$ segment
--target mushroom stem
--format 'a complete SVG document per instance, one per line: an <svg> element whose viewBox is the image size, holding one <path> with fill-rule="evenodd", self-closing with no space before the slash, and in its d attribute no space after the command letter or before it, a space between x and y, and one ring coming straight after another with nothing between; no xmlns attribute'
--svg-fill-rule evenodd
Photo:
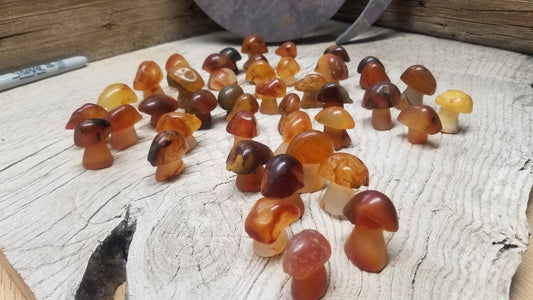
<svg viewBox="0 0 533 300"><path fill-rule="evenodd" d="M317 269L314 273L305 278L301 279L292 278L291 289L291 293L294 300L319 299L323 296L327 289L328 279L327 271L324 265Z"/></svg>
<svg viewBox="0 0 533 300"><path fill-rule="evenodd" d="M82 161L84 168L91 170L95 170L110 167L113 163L113 158L111 153L105 142L101 142L97 144L91 145L85 147Z"/></svg>
<svg viewBox="0 0 533 300"><path fill-rule="evenodd" d="M200 113L195 115L200 119L202 123L199 129L208 129L211 127L212 121L211 113Z"/></svg>
<svg viewBox="0 0 533 300"><path fill-rule="evenodd" d="M458 125L458 121L459 113L445 108L441 107L438 113L442 126L442 128L441 132L446 133L457 133L459 128Z"/></svg>
<svg viewBox="0 0 533 300"><path fill-rule="evenodd" d="M291 77L280 78L285 82L286 86L293 86L295 84L296 80L295 76L289 76Z"/></svg>
<svg viewBox="0 0 533 300"><path fill-rule="evenodd" d="M323 103L319 102L317 99L318 92L303 92L300 105L301 108L318 108L323 106Z"/></svg>
<svg viewBox="0 0 533 300"><path fill-rule="evenodd" d="M313 164L302 164L303 168L304 178L304 186L297 192L302 193L309 193L314 192L319 190L323 187L325 183L325 179L319 176L317 173L320 163Z"/></svg>
<svg viewBox="0 0 533 300"><path fill-rule="evenodd" d="M143 99L145 99L153 95L160 94L164 94L164 92L161 87L162 86L158 85L152 89L143 91Z"/></svg>
<svg viewBox="0 0 533 300"><path fill-rule="evenodd" d="M118 131L113 131L110 137L110 143L112 148L117 150L121 150L126 148L134 144L138 141L138 137L135 129L134 126L130 126L126 128Z"/></svg>
<svg viewBox="0 0 533 300"><path fill-rule="evenodd" d="M403 92L401 95L401 99L400 102L397 107L400 111L407 107L411 105L419 105L423 103L423 98L424 94L408 86Z"/></svg>
<svg viewBox="0 0 533 300"><path fill-rule="evenodd" d="M256 254L262 257L270 257L281 254L285 248L288 242L288 236L285 228L280 234L278 238L271 244L267 244L261 243L253 239L253 249Z"/></svg>
<svg viewBox="0 0 533 300"><path fill-rule="evenodd" d="M191 135L192 136L188 136L190 137L185 138L187 146L188 146L187 151L188 152L189 152L194 148L196 147L197 143L197 141L195 137Z"/></svg>
<svg viewBox="0 0 533 300"><path fill-rule="evenodd" d="M332 138L334 145L334 149L338 151L339 150L350 145L351 141L350 137L345 129L336 129L331 127L325 126L323 132L330 136Z"/></svg>
<svg viewBox="0 0 533 300"><path fill-rule="evenodd" d="M253 172L249 174L237 174L236 181L235 183L237 188L241 191L246 192L259 192L261 189L261 181L263 176L264 166L259 164L259 167Z"/></svg>
<svg viewBox="0 0 533 300"><path fill-rule="evenodd" d="M260 112L264 114L275 115L279 113L278 105L275 97L264 97L261 101L260 108Z"/></svg>
<svg viewBox="0 0 533 300"><path fill-rule="evenodd" d="M333 216L344 219L346 218L343 213L343 209L349 201L355 194L355 190L351 188L342 186L334 182L330 182L328 187L321 200L320 205L324 210Z"/></svg>
<svg viewBox="0 0 533 300"><path fill-rule="evenodd" d="M286 153L287 148L289 144L288 142L282 142L274 152L274 155L282 154Z"/></svg>
<svg viewBox="0 0 533 300"><path fill-rule="evenodd" d="M177 87L178 91L177 101L180 108L186 108L192 96L193 92L191 92L182 87Z"/></svg>
<svg viewBox="0 0 533 300"><path fill-rule="evenodd" d="M184 167L183 161L181 158L177 160L176 161L161 165L156 167L156 171L155 175L156 181L160 181L159 182L167 180L177 175L182 171Z"/></svg>
<svg viewBox="0 0 533 300"><path fill-rule="evenodd" d="M305 206L299 192L295 192L297 193L294 193L290 196L282 199L287 201L290 202L298 207L300 211L300 218L302 217L305 211Z"/></svg>
<svg viewBox="0 0 533 300"><path fill-rule="evenodd" d="M349 259L354 264L360 269L365 271L378 273L388 264L388 255L382 230L378 229L374 230L363 226L358 226L356 225L347 240L344 247L345 252Z"/></svg>
<svg viewBox="0 0 533 300"><path fill-rule="evenodd" d="M373 109L372 112L371 122L373 127L378 130L388 130L392 127L392 123L390 109L388 108L384 108L382 109Z"/></svg>
<svg viewBox="0 0 533 300"><path fill-rule="evenodd" d="M407 138L410 143L415 144L422 144L426 143L428 138L428 134L425 132L417 130L412 128L408 128Z"/></svg>

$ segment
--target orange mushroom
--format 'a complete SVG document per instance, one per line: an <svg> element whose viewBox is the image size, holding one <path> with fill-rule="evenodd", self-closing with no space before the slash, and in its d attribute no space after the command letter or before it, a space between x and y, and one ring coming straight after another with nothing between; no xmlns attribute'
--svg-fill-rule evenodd
<svg viewBox="0 0 533 300"><path fill-rule="evenodd" d="M261 189L261 182L263 177L264 165L269 161L273 154L269 147L259 142L251 140L242 140L233 146L226 160L226 169L237 174L235 185L240 191L247 192L259 192Z"/></svg>
<svg viewBox="0 0 533 300"><path fill-rule="evenodd" d="M259 109L259 102L258 104L256 97L249 93L244 93L237 97L237 98L230 113L227 116L225 120L230 121L237 112L245 110L249 111L255 114Z"/></svg>
<svg viewBox="0 0 533 300"><path fill-rule="evenodd" d="M168 180L180 174L184 167L182 156L187 152L187 144L184 137L175 131L167 130L158 133L154 138L150 147L147 158L148 161L152 166L156 167L155 179L160 182Z"/></svg>
<svg viewBox="0 0 533 300"><path fill-rule="evenodd" d="M231 69L227 68L222 68L218 70L217 70L210 74L210 76L208 82L208 88L212 90L219 91L225 86L231 84L235 84L239 81L238 80L235 74Z"/></svg>
<svg viewBox="0 0 533 300"><path fill-rule="evenodd" d="M312 129L312 122L309 116L306 112L302 111L294 111L285 117L281 123L279 129L283 140L274 153L277 154L285 153L288 146L294 137L303 132Z"/></svg>
<svg viewBox="0 0 533 300"><path fill-rule="evenodd" d="M213 93L205 89L201 89L193 93L187 107L185 109L186 113L193 114L197 116L201 120L202 124L200 129L207 129L211 127L212 123L211 111L212 111L216 108L218 103L216 98Z"/></svg>
<svg viewBox="0 0 533 300"><path fill-rule="evenodd" d="M268 80L260 82L256 86L255 90L255 94L256 98L261 100L259 111L264 114L268 114L272 115L280 113L277 102L277 98L282 97L286 95L286 85L284 81L278 78L273 78Z"/></svg>
<svg viewBox="0 0 533 300"><path fill-rule="evenodd" d="M297 49L296 45L292 42L291 41L287 41L282 44L275 50L275 54L279 55L281 57L290 57L295 58L297 55Z"/></svg>
<svg viewBox="0 0 533 300"><path fill-rule="evenodd" d="M268 47L267 49L266 43L262 36L255 34L250 35L246 36L242 43L241 48L241 53L246 54L250 57L255 54L263 54L267 52L268 52Z"/></svg>
<svg viewBox="0 0 533 300"><path fill-rule="evenodd" d="M406 89L402 93L400 102L397 107L398 109L402 110L411 105L419 105L423 104L423 95L433 95L436 91L436 81L432 73L423 65L413 65L409 67L401 74L400 79L407 85Z"/></svg>
<svg viewBox="0 0 533 300"><path fill-rule="evenodd" d="M190 67L190 65L186 59L180 54L179 53L175 53L171 55L170 55L166 62L165 67L165 69L167 72L174 67L184 66L186 67Z"/></svg>
<svg viewBox="0 0 533 300"><path fill-rule="evenodd" d="M399 102L401 97L399 89L393 83L383 81L375 84L369 89L366 90L362 101L362 107L363 107L372 111L371 122L373 127L378 130L387 130L392 128L392 121L390 112L390 108L395 107Z"/></svg>
<svg viewBox="0 0 533 300"><path fill-rule="evenodd" d="M390 82L390 80L386 72L383 64L376 58L372 56L367 56L361 60L358 66L357 70L360 74L360 78L359 83L362 89L368 89L374 85L375 83L383 81Z"/></svg>
<svg viewBox="0 0 533 300"><path fill-rule="evenodd" d="M344 61L338 56L330 53L326 53L321 56L318 61L314 71L324 76L328 82L332 82L339 83L339 81L348 78L348 69Z"/></svg>
<svg viewBox="0 0 533 300"><path fill-rule="evenodd" d="M350 62L350 58L346 50L342 45L335 44L333 45L328 47L324 50L323 54L329 53L337 56L342 59L345 63Z"/></svg>
<svg viewBox="0 0 533 300"><path fill-rule="evenodd" d="M146 98L152 95L157 94L162 94L164 93L159 83L164 79L163 73L161 69L158 64L153 61L143 61L139 66L135 77L133 83L133 88L138 91L143 91L143 98Z"/></svg>
<svg viewBox="0 0 533 300"><path fill-rule="evenodd" d="M407 139L413 144L422 144L426 143L429 134L436 134L441 131L442 127L440 119L436 111L432 108L426 105L412 105L407 107L401 111L397 118L398 121L408 127Z"/></svg>
<svg viewBox="0 0 533 300"><path fill-rule="evenodd" d="M234 136L234 145L238 142L242 140L250 140L258 135L257 126L257 121L253 113L249 111L241 111L236 113L233 117L228 123L226 127L226 131Z"/></svg>
<svg viewBox="0 0 533 300"><path fill-rule="evenodd" d="M281 125L286 116L295 111L301 110L300 109L300 98L298 94L294 93L287 93L282 99L279 104L278 108L280 116L280 118L278 122L278 131L281 135Z"/></svg>
<svg viewBox="0 0 533 300"><path fill-rule="evenodd" d="M250 65L259 60L262 60L268 63L268 59L262 54L255 54L250 57L249 58L243 65L243 69L246 71L247 71Z"/></svg>
<svg viewBox="0 0 533 300"><path fill-rule="evenodd" d="M135 108L129 104L123 104L110 111L106 114L105 119L109 121L113 129L110 139L110 144L113 149L122 150L134 144L138 141L138 137L134 125L143 118Z"/></svg>
<svg viewBox="0 0 533 300"><path fill-rule="evenodd" d="M113 164L113 157L106 143L106 139L112 131L111 125L107 120L100 118L90 119L84 120L78 123L74 131L74 144L79 147L84 147L84 152L82 162L84 168L91 170L106 168Z"/></svg>
<svg viewBox="0 0 533 300"><path fill-rule="evenodd" d="M75 129L76 125L80 122L87 119L98 118L104 118L107 112L103 107L97 104L90 103L86 103L77 109L73 112L64 129L71 129L71 130Z"/></svg>
<svg viewBox="0 0 533 300"><path fill-rule="evenodd" d="M298 63L294 58L290 57L282 57L278 63L276 70L278 77L282 79L285 83L288 86L292 86L295 84L296 80L295 75L300 71L300 67Z"/></svg>
<svg viewBox="0 0 533 300"><path fill-rule="evenodd" d="M187 107L189 101L191 97L194 92L201 89L205 84L200 74L194 69L190 67L181 66L177 66L170 69L167 74L167 79L168 85L177 89L178 91L178 95L177 100L180 107Z"/></svg>
<svg viewBox="0 0 533 300"><path fill-rule="evenodd" d="M303 92L301 103L301 108L313 108L322 107L323 103L318 101L317 98L318 94L323 86L328 82L325 77L321 75L316 73L311 73L313 74L308 74L304 77L295 82L294 88L299 91Z"/></svg>
<svg viewBox="0 0 533 300"><path fill-rule="evenodd" d="M335 150L339 150L346 147L350 145L351 139L346 129L351 129L355 127L354 121L350 114L344 108L336 106L330 106L323 109L315 115L315 120L324 126L323 132L330 136L334 144Z"/></svg>
<svg viewBox="0 0 533 300"><path fill-rule="evenodd" d="M202 123L200 119L194 115L182 112L170 112L164 114L160 117L156 126L156 132L171 130L175 131L185 138L187 145L187 152L188 152L195 148L197 144L196 138L194 137L193 133L200 128Z"/></svg>
<svg viewBox="0 0 533 300"><path fill-rule="evenodd" d="M257 60L251 64L247 69L245 78L248 83L254 84L258 84L263 81L270 80L268 79L276 78L276 72L268 62L263 60Z"/></svg>

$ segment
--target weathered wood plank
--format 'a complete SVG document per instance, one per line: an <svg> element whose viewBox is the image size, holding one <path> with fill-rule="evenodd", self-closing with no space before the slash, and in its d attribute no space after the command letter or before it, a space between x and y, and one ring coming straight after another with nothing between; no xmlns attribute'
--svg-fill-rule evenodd
<svg viewBox="0 0 533 300"><path fill-rule="evenodd" d="M98 1L62 0L42 1L18 1L0 0L0 73L5 73L23 67L27 67L75 55L85 55L92 61L166 42L217 30L218 26L213 22L190 0L181 1L167 0L148 1L144 0L128 1L123 0L117 1L102 0Z"/></svg>
<svg viewBox="0 0 533 300"><path fill-rule="evenodd" d="M511 52L418 35L376 29L377 37L364 44L351 44L346 47L351 55L350 78L343 83L355 102L346 108L353 114L357 127L349 131L354 144L343 151L355 154L366 163L371 173L370 187L385 192L394 200L400 215L400 232L386 235L392 261L380 275L361 272L351 265L342 252L343 242L351 229L351 224L330 217L319 208L318 200L323 191L303 196L308 208L303 218L289 227L291 235L305 228L316 228L330 240L334 254L326 267L331 277L326 299L337 299L357 296L361 298L462 299L504 299L508 297L511 279L527 246L528 232L525 211L533 180L532 158L533 98L530 75L533 70L532 57ZM0 142L0 245L9 260L39 299L72 299L92 251L120 221L126 208L137 218L137 229L129 251L127 288L130 299L222 298L241 299L285 299L289 297L290 280L280 269L280 258L262 259L252 253L250 239L244 234L242 221L259 195L240 193L233 188L234 175L225 170L225 161L232 139L224 131L223 111L216 109L214 128L196 133L199 146L185 157L186 170L177 179L167 183L156 183L153 177L154 169L145 160L154 132L145 117L138 125L140 143L124 151L113 151L115 161L112 167L98 171L86 171L80 165L82 150L72 146L72 133L62 129L72 110L86 102L95 101L102 88L113 82L132 83L137 64L150 58L161 64L177 49L198 69L207 55L229 45L238 46L240 40L224 32L165 44L92 63L84 69L0 93ZM437 94L451 88L466 90L475 99L474 114L462 117L460 134L432 136L426 146L413 146L405 140L405 128L399 125L386 132L373 131L369 121L370 113L359 107L363 92L357 85L356 64L365 55L375 55L383 61L392 80L404 89L398 77L408 65L422 63L433 71L439 83ZM312 70L318 57L334 35L298 41L302 75ZM275 148L281 140L276 130L277 117L257 114L261 132L257 140ZM252 91L241 73L238 78L247 91ZM267 57L277 63L273 45ZM434 107L433 96L427 102ZM313 117L317 109L307 111ZM27 115L25 110L39 113Z"/></svg>
<svg viewBox="0 0 533 300"><path fill-rule="evenodd" d="M376 23L378 25L408 31L421 33L483 45L533 54L533 2L528 0L516 0L504 1L482 0L463 1L459 0L393 0L388 8ZM362 11L368 1L347 0L338 13L336 17L345 20L354 20Z"/></svg>

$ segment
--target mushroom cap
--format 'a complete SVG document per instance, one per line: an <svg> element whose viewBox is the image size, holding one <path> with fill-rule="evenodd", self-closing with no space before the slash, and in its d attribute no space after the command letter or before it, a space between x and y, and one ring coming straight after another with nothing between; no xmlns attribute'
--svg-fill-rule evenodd
<svg viewBox="0 0 533 300"><path fill-rule="evenodd" d="M292 77L300 71L300 67L296 60L292 57L282 57L279 61L277 66L276 71L279 77L284 78Z"/></svg>
<svg viewBox="0 0 533 300"><path fill-rule="evenodd" d="M295 58L297 55L297 49L296 45L292 42L291 41L287 41L282 44L275 50L275 54L276 54L282 57L290 57Z"/></svg>
<svg viewBox="0 0 533 300"><path fill-rule="evenodd" d="M317 96L317 100L328 105L332 105L343 106L344 103L353 103L353 101L350 97L346 90L340 85L334 82L329 82L324 84L320 90Z"/></svg>
<svg viewBox="0 0 533 300"><path fill-rule="evenodd" d="M243 69L246 70L248 69L250 65L256 61L261 60L262 60L268 63L268 59L262 54L255 54L250 57L249 58L243 65Z"/></svg>
<svg viewBox="0 0 533 300"><path fill-rule="evenodd" d="M327 159L334 151L334 144L330 136L318 130L309 130L301 133L294 137L287 147L286 153L293 156L303 164L318 164Z"/></svg>
<svg viewBox="0 0 533 300"><path fill-rule="evenodd" d="M204 61L202 67L202 69L209 73L212 73L223 68L228 68L234 72L238 69L237 68L234 62L226 55L218 53L213 53L208 56Z"/></svg>
<svg viewBox="0 0 533 300"><path fill-rule="evenodd" d="M304 177L302 164L293 156L286 154L279 154L272 157L266 164L263 175L261 185L261 192L263 196L275 198L285 198L292 195L304 186Z"/></svg>
<svg viewBox="0 0 533 300"><path fill-rule="evenodd" d="M255 34L253 34L246 37L245 38L241 46L241 53L250 55L257 54L262 54L268 52L268 47L267 49L266 43L262 36Z"/></svg>
<svg viewBox="0 0 533 300"><path fill-rule="evenodd" d="M98 99L97 104L103 107L108 110L110 110L120 105L124 104L128 104L136 102L138 98L134 90L127 85L122 83L115 83L106 87L100 94Z"/></svg>
<svg viewBox="0 0 533 300"><path fill-rule="evenodd" d="M217 99L214 94L210 91L205 89L200 89L192 94L191 98L186 109L186 113L193 114L202 114L209 113L216 108L218 104Z"/></svg>
<svg viewBox="0 0 533 300"><path fill-rule="evenodd" d="M473 101L469 95L459 90L449 90L437 96L435 102L439 105L444 108L455 112L467 114L471 113L473 109Z"/></svg>
<svg viewBox="0 0 533 300"><path fill-rule="evenodd" d="M300 217L300 209L293 203L279 199L260 198L251 209L245 220L245 232L253 239L258 242L265 244L270 244L276 241L285 228Z"/></svg>
<svg viewBox="0 0 533 300"><path fill-rule="evenodd" d="M296 279L300 280L306 278L322 267L329 259L331 255L331 247L329 242L322 234L315 230L311 229L305 229L294 235L289 241L284 251L282 259L282 265L284 272Z"/></svg>
<svg viewBox="0 0 533 300"><path fill-rule="evenodd" d="M398 122L402 123L409 128L412 128L418 131L425 132L429 134L435 134L440 132L442 128L442 125L439 117L437 113L434 109L429 106L425 105L411 105L401 111L397 118Z"/></svg>
<svg viewBox="0 0 533 300"><path fill-rule="evenodd" d="M251 140L242 140L233 146L226 160L226 170L239 174L250 174L256 170L259 166L267 163L273 155L273 153L269 147L259 142Z"/></svg>
<svg viewBox="0 0 533 300"><path fill-rule="evenodd" d="M369 176L369 171L365 165L357 156L347 153L338 152L333 154L326 160L322 162L318 170L318 175L331 182L334 182L339 185L345 187L355 189L361 186L368 186Z"/></svg>
<svg viewBox="0 0 533 300"><path fill-rule="evenodd" d="M168 72L171 68L181 66L190 67L190 65L186 59L180 54L179 53L175 53L171 55L170 55L165 64L165 70Z"/></svg>
<svg viewBox="0 0 533 300"><path fill-rule="evenodd" d="M75 129L76 125L80 122L87 119L98 118L104 118L108 111L101 106L97 104L90 103L86 103L80 107L75 110L72 114L65 127L65 129Z"/></svg>
<svg viewBox="0 0 533 300"><path fill-rule="evenodd" d="M348 78L348 69L345 62L338 56L330 53L326 53L321 56L318 60L317 64L314 71L321 74L326 78L328 82L334 81L335 82Z"/></svg>
<svg viewBox="0 0 533 300"><path fill-rule="evenodd" d="M259 109L259 104L256 99L255 96L249 93L244 93L239 96L238 96L233 105L233 107L227 117L227 121L231 120L231 119L236 113L240 111L245 110L249 111L255 114Z"/></svg>
<svg viewBox="0 0 533 300"><path fill-rule="evenodd" d="M381 61L377 58L373 56L366 56L360 61L357 68L357 72L360 73L362 72L364 68L368 63L372 62L376 63L381 66L382 69L385 70L385 68Z"/></svg>
<svg viewBox="0 0 533 300"><path fill-rule="evenodd" d="M257 84L263 81L276 77L276 72L268 62L264 60L258 60L251 63L247 69L245 80L253 84Z"/></svg>
<svg viewBox="0 0 533 300"><path fill-rule="evenodd" d="M226 130L229 133L236 136L247 138L252 138L258 136L257 125L257 121L253 113L249 111L240 111L234 115L232 119L227 123Z"/></svg>
<svg viewBox="0 0 533 300"><path fill-rule="evenodd" d="M185 139L182 135L175 131L171 130L166 130L158 133L154 138L150 147L147 159L153 167L158 166L170 163L180 159L186 152L188 147L187 143Z"/></svg>
<svg viewBox="0 0 533 300"><path fill-rule="evenodd" d="M375 61L371 60L365 64L361 71L359 82L361 88L365 89L370 89L375 83L383 81L390 82L390 79L386 73L384 67L379 61Z"/></svg>
<svg viewBox="0 0 533 300"><path fill-rule="evenodd" d="M260 82L256 85L255 92L257 98L260 99L267 97L273 97L277 98L285 96L286 94L287 87L284 81L279 78L273 78Z"/></svg>
<svg viewBox="0 0 533 300"><path fill-rule="evenodd" d="M350 113L343 108L338 106L332 106L324 108L315 115L315 120L324 126L336 129L350 129L355 127L355 123Z"/></svg>
<svg viewBox="0 0 533 300"><path fill-rule="evenodd" d="M238 60L239 62L242 58L242 57L238 51L238 50L232 47L227 47L223 49L218 53L228 56L235 64Z"/></svg>
<svg viewBox="0 0 533 300"><path fill-rule="evenodd" d="M235 71L228 68L222 68L217 70L212 73L211 74L208 80L208 85L209 89L214 90L220 90L225 86L229 84L233 84L238 82L237 75L236 77Z"/></svg>
<svg viewBox="0 0 533 300"><path fill-rule="evenodd" d="M190 92L196 91L200 89L205 85L204 81L199 73L194 69L190 67L181 66L177 66L170 69L167 74L167 81L169 86L177 88L182 88Z"/></svg>
<svg viewBox="0 0 533 300"><path fill-rule="evenodd" d="M389 108L397 106L401 99L401 93L396 85L390 82L382 81L374 84L371 88L366 90L362 102L362 107L369 109L382 109Z"/></svg>
<svg viewBox="0 0 533 300"><path fill-rule="evenodd" d="M306 112L302 111L294 111L286 116L283 120L280 127L280 131L282 138L284 142L289 142L296 136L301 133L312 129L312 122L309 116Z"/></svg>
<svg viewBox="0 0 533 300"><path fill-rule="evenodd" d="M433 75L425 66L421 65L413 65L409 67L401 74L400 78L405 84L413 89L418 91L426 95L433 95L436 91L436 81Z"/></svg>
<svg viewBox="0 0 533 300"><path fill-rule="evenodd" d="M140 102L138 107L139 111L151 115L161 115L165 113L174 111L178 109L178 102L173 98L165 94L155 94L146 98Z"/></svg>
<svg viewBox="0 0 533 300"><path fill-rule="evenodd" d="M300 79L295 83L294 88L299 91L306 92L319 92L324 85L328 82L326 78L320 74L316 73L310 73L312 74L308 74L301 79Z"/></svg>
<svg viewBox="0 0 533 300"><path fill-rule="evenodd" d="M142 91L154 89L155 87L159 86L160 82L163 80L164 76L162 71L158 64L153 61L143 61L138 67L133 83L133 87L135 90Z"/></svg>
<svg viewBox="0 0 533 300"><path fill-rule="evenodd" d="M280 115L287 115L291 113L300 109L300 102L301 100L299 95L295 93L287 93L280 102L279 105L279 111Z"/></svg>
<svg viewBox="0 0 533 300"><path fill-rule="evenodd" d="M367 190L358 193L348 202L343 211L343 213L351 223L357 226L363 226L367 228L375 230L379 229L394 232L398 231L398 216L394 205L390 199L384 194L375 190Z"/></svg>
<svg viewBox="0 0 533 300"><path fill-rule="evenodd" d="M81 147L85 147L97 144L104 141L111 133L113 129L110 123L106 120L102 118L96 118L84 120L78 123L74 131L74 142L76 146Z"/></svg>
<svg viewBox="0 0 533 300"><path fill-rule="evenodd" d="M160 132L168 130L172 130L177 132L186 138L190 137L194 131L198 130L201 126L202 122L198 117L193 114L186 113L182 112L170 112L162 115L159 119L156 126L156 132Z"/></svg>
<svg viewBox="0 0 533 300"><path fill-rule="evenodd" d="M142 119L142 117L135 107L129 104L123 104L110 111L106 114L105 119L108 120L112 127L115 132L125 129L132 126L136 123Z"/></svg>
<svg viewBox="0 0 533 300"><path fill-rule="evenodd" d="M342 59L345 63L350 61L350 58L346 50L342 45L335 44L326 48L323 53L324 54L328 53L333 54L337 56Z"/></svg>
<svg viewBox="0 0 533 300"><path fill-rule="evenodd" d="M234 84L230 84L223 87L219 92L217 98L218 103L221 107L222 108L227 111L231 111L235 102L237 98L238 97L244 93L243 89L242 88L239 84L235 83Z"/></svg>

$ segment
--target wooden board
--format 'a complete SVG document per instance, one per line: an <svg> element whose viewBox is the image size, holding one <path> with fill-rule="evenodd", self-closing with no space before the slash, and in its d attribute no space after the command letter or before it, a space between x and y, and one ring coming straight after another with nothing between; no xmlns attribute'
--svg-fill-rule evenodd
<svg viewBox="0 0 533 300"><path fill-rule="evenodd" d="M358 155L371 171L370 188L385 192L394 200L400 216L400 231L386 235L391 259L389 266L380 274L367 274L352 266L342 251L343 243L352 227L348 222L331 218L319 208L318 200L324 190L303 196L308 208L302 219L289 227L291 235L305 228L316 228L331 241L333 254L327 266L330 280L326 299L349 298L389 298L502 299L508 297L511 281L528 243L529 232L525 212L533 181L532 124L533 97L530 74L533 70L531 57L511 52L423 36L376 28L367 43L346 46L352 57L349 80L342 82L355 102L347 107L355 119L356 128L349 131L354 143L344 151ZM0 142L0 244L7 258L39 299L72 299L91 253L120 221L126 209L137 219L137 229L129 252L127 293L130 298L287 299L290 294L290 279L281 271L279 258L263 259L254 255L242 223L250 207L261 195L240 193L234 187L234 175L225 170L225 161L232 139L224 130L223 112L218 108L213 129L195 133L200 145L184 158L186 169L177 179L166 183L155 183L154 170L145 160L154 133L146 117L137 125L140 142L129 149L113 152L115 160L113 167L98 171L87 171L80 166L82 150L72 146L72 132L62 129L71 112L85 102L95 101L104 86L116 82L131 83L139 62L150 59L162 64L177 49L198 69L207 55L229 45L237 47L241 40L223 32L174 42L92 63L85 68L0 94L0 126L2 130ZM365 55L375 55L383 61L391 78L402 90L405 86L398 79L402 71L411 64L424 64L433 72L439 83L437 94L451 88L467 91L475 100L474 114L460 117L460 134L432 136L426 146L413 146L406 141L405 128L397 124L391 131L379 132L372 129L369 121L370 113L359 107L363 92L357 85L356 64ZM328 29L327 34L297 41L302 75L312 71L316 60L335 35ZM281 139L276 129L278 117L257 114L261 132L257 140L276 148ZM271 46L267 57L275 64L277 59ZM238 78L247 91L253 91L240 74ZM427 103L435 107L434 97L427 97ZM318 111L314 109L307 112L313 117Z"/></svg>

